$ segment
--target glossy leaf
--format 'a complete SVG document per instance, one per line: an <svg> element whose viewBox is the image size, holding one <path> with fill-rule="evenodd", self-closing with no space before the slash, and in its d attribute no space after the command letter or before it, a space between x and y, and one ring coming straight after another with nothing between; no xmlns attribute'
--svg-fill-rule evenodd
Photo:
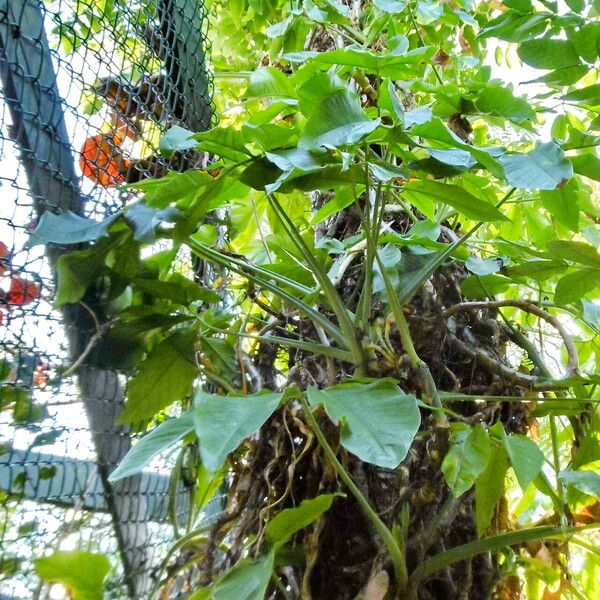
<svg viewBox="0 0 600 600"><path fill-rule="evenodd" d="M528 486L537 476L540 472L545 460L544 454L533 440L525 436L516 434L508 435L503 436L504 445L518 481L524 491Z"/></svg>
<svg viewBox="0 0 600 600"><path fill-rule="evenodd" d="M67 589L70 598L74 600L103 600L103 587L105 579L110 569L110 564L106 556L90 552L76 551L58 551L49 556L42 558L35 559L34 563L37 574L48 583L59 583Z"/></svg>
<svg viewBox="0 0 600 600"><path fill-rule="evenodd" d="M194 430L194 424L191 411L177 418L167 420L136 442L110 476L109 480L113 482L140 472L157 455L165 450L173 447L185 436Z"/></svg>
<svg viewBox="0 0 600 600"><path fill-rule="evenodd" d="M110 227L120 216L119 212L101 221L85 218L70 212L55 214L51 212L45 212L41 217L37 226L30 236L28 245L33 246L41 244L73 244L94 241L101 237L107 236Z"/></svg>
<svg viewBox="0 0 600 600"><path fill-rule="evenodd" d="M482 537L485 533L491 521L496 508L505 491L505 478L509 465L507 453L503 446L492 439L490 447L490 455L488 463L485 469L477 478L475 482L475 517L478 537Z"/></svg>
<svg viewBox="0 0 600 600"><path fill-rule="evenodd" d="M600 498L600 475L596 471L588 470L584 471L564 471L560 473L560 479L566 483L574 487L584 493L593 497Z"/></svg>
<svg viewBox="0 0 600 600"><path fill-rule="evenodd" d="M141 364L138 373L129 383L127 387L127 402L120 421L127 423L133 423L153 417L156 413L176 401L182 401L191 391L192 385L198 374L198 368L195 363L194 356L195 333L188 331L177 331L158 344Z"/></svg>
<svg viewBox="0 0 600 600"><path fill-rule="evenodd" d="M450 489L455 498L459 497L471 488L477 479L487 468L491 453L491 446L489 436L483 427L478 426L459 432L444 459L441 468Z"/></svg>
<svg viewBox="0 0 600 600"><path fill-rule="evenodd" d="M359 142L376 129L379 124L379 119L370 120L362 110L356 96L346 90L340 90L324 98L309 117L299 143L299 147L309 150L319 150L325 147L330 148L355 144Z"/></svg>
<svg viewBox="0 0 600 600"><path fill-rule="evenodd" d="M404 394L398 386L387 380L382 380L367 384L343 384L323 390L309 388L307 394L311 406L323 405L330 418L341 425L341 442L344 447L364 461L386 468L396 468L405 457L420 424L420 414L415 396Z"/></svg>
<svg viewBox="0 0 600 600"><path fill-rule="evenodd" d="M213 600L253 600L264 600L267 587L270 580L273 567L274 557L272 552L251 562L249 559L243 559L227 572L213 585L209 598Z"/></svg>
<svg viewBox="0 0 600 600"><path fill-rule="evenodd" d="M329 509L338 494L323 494L311 499L303 500L297 507L282 510L272 519L268 523L265 529L265 535L267 540L272 544L284 544L298 531L308 526L321 517Z"/></svg>
<svg viewBox="0 0 600 600"><path fill-rule="evenodd" d="M245 95L248 98L295 98L295 93L288 77L278 69L271 67L260 67L251 73L249 83Z"/></svg>
<svg viewBox="0 0 600 600"><path fill-rule="evenodd" d="M203 463L209 471L216 472L222 465L230 452L236 449L243 440L257 432L278 406L282 398L282 393L268 393L245 396L221 396L213 395L203 392L198 392L195 397L193 412L194 426L200 442L200 455Z"/></svg>
<svg viewBox="0 0 600 600"><path fill-rule="evenodd" d="M156 238L156 234L160 227L164 223L174 223L183 216L177 209L170 207L163 209L157 209L141 203L136 203L127 210L126 219L132 226L134 231L134 239L147 244L152 243Z"/></svg>
<svg viewBox="0 0 600 600"><path fill-rule="evenodd" d="M401 0L374 0L375 6L384 12L391 14L397 14L402 12L406 7L406 3Z"/></svg>
<svg viewBox="0 0 600 600"><path fill-rule="evenodd" d="M543 38L525 41L518 47L518 54L523 62L535 68L542 69L555 69L563 67L568 67L579 64L579 56L572 43L567 40Z"/></svg>
<svg viewBox="0 0 600 600"><path fill-rule="evenodd" d="M182 152L196 148L199 143L193 138L194 132L188 130L177 125L173 125L161 139L159 147L162 153L167 156L171 156L175 152Z"/></svg>
<svg viewBox="0 0 600 600"><path fill-rule="evenodd" d="M509 184L518 188L544 190L554 190L568 182L573 176L573 166L565 156L563 151L556 143L551 142L547 143L538 143L533 151L525 154L507 154L498 159L504 168L506 179Z"/></svg>
<svg viewBox="0 0 600 600"><path fill-rule="evenodd" d="M423 180L408 183L404 189L404 193L407 198L418 206L429 216L429 210L426 203L448 204L467 217L479 221L504 221L509 220L499 210L492 205L474 196L460 186L449 184L445 184L435 181Z"/></svg>

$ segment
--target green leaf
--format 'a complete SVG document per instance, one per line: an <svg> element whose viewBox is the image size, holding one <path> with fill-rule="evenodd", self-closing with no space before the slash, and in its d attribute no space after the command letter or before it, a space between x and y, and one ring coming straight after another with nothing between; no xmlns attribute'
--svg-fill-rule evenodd
<svg viewBox="0 0 600 600"><path fill-rule="evenodd" d="M297 129L293 127L267 122L255 125L248 123L244 123L241 130L246 144L256 144L264 151L272 151L279 148L291 146L297 142L298 134Z"/></svg>
<svg viewBox="0 0 600 600"><path fill-rule="evenodd" d="M566 4L576 13L580 13L584 11L586 5L585 0L565 0Z"/></svg>
<svg viewBox="0 0 600 600"><path fill-rule="evenodd" d="M524 277L531 278L537 281L545 282L551 277L562 274L567 268L564 264L556 261L534 259L515 266L510 266L506 268L506 275L512 278L517 278Z"/></svg>
<svg viewBox="0 0 600 600"><path fill-rule="evenodd" d="M600 286L600 269L584 268L564 275L558 282L555 291L555 300L557 304L564 305L581 300L586 295Z"/></svg>
<svg viewBox="0 0 600 600"><path fill-rule="evenodd" d="M491 440L490 451L490 457L486 468L475 481L475 511L476 525L478 537L484 536L492 518L496 507L504 493L505 487L505 479L509 464L507 453L503 446L497 444L495 440Z"/></svg>
<svg viewBox="0 0 600 600"><path fill-rule="evenodd" d="M57 439L64 433L64 430L55 430L43 432L37 435L35 439L29 444L28 449L30 450L33 448L48 445L54 444Z"/></svg>
<svg viewBox="0 0 600 600"><path fill-rule="evenodd" d="M600 181L600 159L594 154L587 153L570 157L575 172L596 181Z"/></svg>
<svg viewBox="0 0 600 600"><path fill-rule="evenodd" d="M196 481L197 481L195 502L196 506L201 511L213 498L218 490L220 489L227 472L227 468L222 468L215 473L211 473L204 465L200 465Z"/></svg>
<svg viewBox="0 0 600 600"><path fill-rule="evenodd" d="M273 67L261 67L251 72L248 88L245 93L245 98L295 98L295 92L289 78L280 70Z"/></svg>
<svg viewBox="0 0 600 600"><path fill-rule="evenodd" d="M469 152L457 148L445 149L436 149L430 148L428 151L431 157L440 162L454 167L461 170L465 170L473 167L478 163Z"/></svg>
<svg viewBox="0 0 600 600"><path fill-rule="evenodd" d="M507 154L499 158L499 162L503 166L507 182L514 187L526 189L553 190L573 177L573 167L561 148L553 142L547 143L538 143L534 150L526 154Z"/></svg>
<svg viewBox="0 0 600 600"><path fill-rule="evenodd" d="M543 205L557 221L573 231L579 231L579 217L580 209L578 203L579 186L576 180L572 178L567 185L555 190L540 191L540 197Z"/></svg>
<svg viewBox="0 0 600 600"><path fill-rule="evenodd" d="M410 129L411 127L416 126L423 125L430 122L433 118L433 114L431 110L428 106L423 106L425 107L420 107L413 110L404 112L402 121L406 129Z"/></svg>
<svg viewBox="0 0 600 600"><path fill-rule="evenodd" d="M523 62L535 68L542 69L553 69L564 68L580 64L579 56L574 46L570 41L566 40L543 38L539 38L522 42L517 51L519 56Z"/></svg>
<svg viewBox="0 0 600 600"><path fill-rule="evenodd" d="M13 390L18 390L18 394L13 395L14 400L13 413L13 419L16 423L29 424L38 423L48 416L47 408L33 403L28 391L21 388L13 388Z"/></svg>
<svg viewBox="0 0 600 600"><path fill-rule="evenodd" d="M374 4L382 11L389 14L398 14L402 12L406 7L406 3L402 0L374 0Z"/></svg>
<svg viewBox="0 0 600 600"><path fill-rule="evenodd" d="M0 382L6 381L10 376L12 369L12 363L8 358L0 357Z"/></svg>
<svg viewBox="0 0 600 600"><path fill-rule="evenodd" d="M59 583L66 587L70 597L76 600L102 600L104 581L110 569L110 564L106 555L80 551L58 551L49 556L34 560L35 570L42 579L49 583Z"/></svg>
<svg viewBox="0 0 600 600"><path fill-rule="evenodd" d="M504 434L503 437L504 446L506 450L518 481L522 489L525 490L541 471L545 459L544 454L533 440L523 435L514 434L508 435Z"/></svg>
<svg viewBox="0 0 600 600"><path fill-rule="evenodd" d="M561 87L571 85L578 81L589 72L589 66L583 65L578 65L557 69L535 79L534 82L542 82L549 86Z"/></svg>
<svg viewBox="0 0 600 600"><path fill-rule="evenodd" d="M213 586L209 598L213 600L263 600L271 577L274 559L274 554L272 552L251 562L249 559L243 559L221 577Z"/></svg>
<svg viewBox="0 0 600 600"><path fill-rule="evenodd" d="M94 241L101 237L107 236L110 227L122 214L116 213L100 222L79 216L71 212L56 214L47 211L42 215L36 228L30 236L28 243L30 247L41 244L45 245L50 243L66 245Z"/></svg>
<svg viewBox="0 0 600 600"><path fill-rule="evenodd" d="M414 574L424 579L441 570L448 568L448 566L480 554L497 553L508 547L515 545L521 545L527 542L551 538L563 538L586 530L590 527L566 527L540 526L500 534L488 537L455 547L437 554L418 567L418 571Z"/></svg>
<svg viewBox="0 0 600 600"><path fill-rule="evenodd" d="M240 130L231 126L226 127L217 127L205 132L195 134L194 139L198 140L197 149L237 162L241 162L252 157L252 153L246 148L244 136Z"/></svg>
<svg viewBox="0 0 600 600"><path fill-rule="evenodd" d="M216 226L208 223L204 223L198 227L198 230L192 235L193 239L199 243L209 246L215 246L219 239L219 232Z"/></svg>
<svg viewBox="0 0 600 600"><path fill-rule="evenodd" d="M600 474L591 470L584 471L562 471L559 476L561 480L574 487L585 494L598 498L600 498Z"/></svg>
<svg viewBox="0 0 600 600"><path fill-rule="evenodd" d="M486 430L479 425L472 428L459 432L444 459L442 463L441 468L447 483L454 497L458 498L472 487L479 476L486 470L491 454L490 440Z"/></svg>
<svg viewBox="0 0 600 600"><path fill-rule="evenodd" d="M206 587L197 591L190 596L189 596L188 600L211 600L212 587Z"/></svg>
<svg viewBox="0 0 600 600"><path fill-rule="evenodd" d="M600 325L600 304L596 304L582 299L583 315L586 322L595 325Z"/></svg>
<svg viewBox="0 0 600 600"><path fill-rule="evenodd" d="M266 157L282 171L290 171L296 170L307 173L322 169L326 165L323 154L316 153L300 148L289 148L291 149L270 152L266 152Z"/></svg>
<svg viewBox="0 0 600 600"><path fill-rule="evenodd" d="M155 279L148 279L134 278L130 281L136 291L145 293L155 298L159 298L168 299L178 304L184 305L188 305L192 302L199 300L207 302L217 302L222 298L214 291L203 287L190 280L178 273L172 273L167 281Z"/></svg>
<svg viewBox="0 0 600 600"><path fill-rule="evenodd" d="M175 152L183 152L187 150L195 149L198 145L198 143L193 137L195 133L177 125L173 125L161 138L159 144L159 149L165 156L169 157Z"/></svg>
<svg viewBox="0 0 600 600"><path fill-rule="evenodd" d="M423 205L423 201L430 203L448 204L467 217L479 221L505 221L509 220L496 207L474 196L458 185L448 184L427 180L421 180L408 182L404 187L404 196L412 203L420 209ZM428 214L426 211L426 216L434 216ZM424 211L428 210L424 207Z"/></svg>
<svg viewBox="0 0 600 600"><path fill-rule="evenodd" d="M21 570L24 559L17 556L12 555L7 552L3 554L2 562L0 564L0 576L3 576L2 579L7 579L13 577L18 574ZM20 530L19 531L20 535L25 535L26 532L22 534Z"/></svg>
<svg viewBox="0 0 600 600"><path fill-rule="evenodd" d="M516 43L536 37L546 29L546 22L549 18L553 18L555 14L547 13L521 14L515 11L507 11L491 21L480 31L479 36L483 38L496 37L507 41Z"/></svg>
<svg viewBox="0 0 600 600"><path fill-rule="evenodd" d="M293 24L294 19L293 15L288 15L285 19L271 25L265 29L265 35L270 38L274 39L285 35Z"/></svg>
<svg viewBox="0 0 600 600"><path fill-rule="evenodd" d="M3 383L0 387L0 409L14 403L26 405L29 405L29 389L17 386L10 383Z"/></svg>
<svg viewBox="0 0 600 600"><path fill-rule="evenodd" d="M396 468L405 457L419 427L421 418L415 397L404 393L397 385L387 380L382 380L367 384L342 384L323 390L318 390L312 387L307 390L308 399L311 405L316 406L322 404L331 419L341 424L341 442L344 447L364 461L386 468Z"/></svg>
<svg viewBox="0 0 600 600"><path fill-rule="evenodd" d="M600 268L600 254L597 249L593 246L584 242L565 240L550 241L547 245L547 250L554 257L570 261L582 265L598 268Z"/></svg>
<svg viewBox="0 0 600 600"><path fill-rule="evenodd" d="M158 209L147 205L139 201L127 210L125 218L127 222L133 227L134 233L134 239L143 243L150 244L156 240L156 232L163 223L173 223L179 220L183 214L174 207L168 207L164 209Z"/></svg>
<svg viewBox="0 0 600 600"><path fill-rule="evenodd" d="M298 531L308 526L321 517L330 507L333 501L338 494L323 494L311 499L303 500L300 505L294 508L285 509L277 514L267 525L265 529L266 538L272 545L285 543Z"/></svg>
<svg viewBox="0 0 600 600"><path fill-rule="evenodd" d="M582 25L576 30L573 29L568 32L568 37L575 47L580 56L588 63L594 64L598 57L598 52L599 48L598 43L600 36L600 24L595 20Z"/></svg>
<svg viewBox="0 0 600 600"><path fill-rule="evenodd" d="M199 373L194 358L194 348L196 341L196 334L191 331L176 331L157 345L141 364L138 373L129 383L127 387L127 403L121 418L122 423L133 423L153 417L156 413L176 401L184 399L191 391L192 385Z"/></svg>
<svg viewBox="0 0 600 600"><path fill-rule="evenodd" d="M369 162L368 168L372 176L379 181L386 182L395 179L399 179L408 180L410 176L407 171L390 163L377 160L373 160Z"/></svg>
<svg viewBox="0 0 600 600"><path fill-rule="evenodd" d="M536 118L536 113L525 98L514 96L511 89L496 82L485 87L475 102L476 108L482 113L503 117L517 123L528 121L534 122Z"/></svg>
<svg viewBox="0 0 600 600"><path fill-rule="evenodd" d="M282 397L282 393L268 393L244 396L220 396L198 391L195 397L193 413L196 432L200 441L200 454L203 463L209 471L216 472L222 465L230 452L236 449L243 440L257 432L278 406Z"/></svg>
<svg viewBox="0 0 600 600"><path fill-rule="evenodd" d="M324 147L329 148L357 144L378 127L379 119L372 120L368 118L361 108L357 96L347 90L339 90L330 95L323 100L309 117L299 142L298 147L309 150L319 150Z"/></svg>
<svg viewBox="0 0 600 600"><path fill-rule="evenodd" d="M432 0L420 0L416 5L416 18L417 22L423 25L428 25L437 21L442 17L443 11L443 4L440 2L435 2Z"/></svg>
<svg viewBox="0 0 600 600"><path fill-rule="evenodd" d="M354 197L352 193L345 192L342 188L340 191L336 192L334 198L321 207L312 217L312 224L315 225L321 223L334 214L342 210L350 205L354 202Z"/></svg>
<svg viewBox="0 0 600 600"><path fill-rule="evenodd" d="M577 102L585 105L596 106L600 105L600 84L594 84L589 86L571 91L563 96L564 100Z"/></svg>
<svg viewBox="0 0 600 600"><path fill-rule="evenodd" d="M143 437L132 447L109 477L109 481L114 482L120 479L136 474L149 464L153 457L165 450L173 447L185 436L194 430L193 414L189 411L177 418L167 420Z"/></svg>
<svg viewBox="0 0 600 600"><path fill-rule="evenodd" d="M485 259L481 259L471 255L465 262L466 268L472 273L482 276L489 275L497 272L504 267L506 261L506 257L492 257Z"/></svg>
<svg viewBox="0 0 600 600"><path fill-rule="evenodd" d="M70 303L75 303L82 299L88 289L99 277L104 270L106 257L110 247L97 245L88 249L67 254L61 256L57 263L57 270L58 290L56 302L59 306Z"/></svg>
<svg viewBox="0 0 600 600"><path fill-rule="evenodd" d="M313 62L336 65L344 65L358 68L366 73L375 74L384 77L390 77L396 79L404 75L411 75L410 65L422 62L432 57L435 51L432 47L419 47L407 52L408 46L405 36L399 36L394 39L394 42L390 41L391 49L386 53L377 53L358 46L352 46L320 53L313 58Z"/></svg>
<svg viewBox="0 0 600 600"><path fill-rule="evenodd" d="M159 179L148 179L132 185L132 188L145 192L143 200L147 205L153 206L159 208L166 208L170 204L176 200L183 204L189 202L199 194L204 187L214 184L215 180L210 174L205 171L195 170L190 170L183 173L168 173L166 176Z"/></svg>

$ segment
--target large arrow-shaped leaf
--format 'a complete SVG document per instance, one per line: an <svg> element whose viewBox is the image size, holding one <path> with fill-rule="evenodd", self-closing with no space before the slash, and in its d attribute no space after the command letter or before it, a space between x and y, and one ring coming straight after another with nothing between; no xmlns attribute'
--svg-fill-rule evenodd
<svg viewBox="0 0 600 600"><path fill-rule="evenodd" d="M417 431L420 424L420 414L415 397L405 393L395 384L387 379L368 384L344 384L323 390L308 388L308 401L314 406L323 404L327 413L332 420L341 423L341 442L344 447L364 461L386 468L396 468L405 457Z"/></svg>

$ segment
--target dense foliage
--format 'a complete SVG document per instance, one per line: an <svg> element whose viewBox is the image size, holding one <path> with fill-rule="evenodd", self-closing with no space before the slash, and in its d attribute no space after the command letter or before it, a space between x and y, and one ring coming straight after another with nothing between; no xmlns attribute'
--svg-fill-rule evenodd
<svg viewBox="0 0 600 600"><path fill-rule="evenodd" d="M103 328L86 360L116 368L130 376L123 420L147 432L113 474L114 480L139 472L156 454L182 443L174 481L186 477L195 509L186 524L174 523L178 538L156 586L168 597L179 571L202 566L190 599L388 598L593 598L600 565L594 530L600 518L600 424L597 413L600 355L600 206L596 192L600 175L600 84L596 82L600 48L599 4L585 0L491 2L374 0L370 2L236 0L210 3L218 126L199 135L174 126L161 141L163 153L208 152L215 158L210 167L139 184L140 200L99 224L71 214L43 216L31 243L89 243L87 247L59 259L56 303L93 305ZM229 490L227 512L212 529L196 528L196 518L222 484ZM527 98L496 75L523 74ZM178 257L194 255L194 271L182 271Z"/></svg>

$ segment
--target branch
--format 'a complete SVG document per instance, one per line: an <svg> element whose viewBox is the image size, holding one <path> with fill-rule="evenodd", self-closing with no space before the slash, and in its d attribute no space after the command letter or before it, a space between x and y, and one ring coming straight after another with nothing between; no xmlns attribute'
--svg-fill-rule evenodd
<svg viewBox="0 0 600 600"><path fill-rule="evenodd" d="M454 334L448 333L447 337L461 352L469 356L475 361L497 375L511 382L517 386L536 391L551 391L562 390L573 385L576 382L585 383L587 381L578 376L575 378L553 379L537 377L516 371L508 366L493 358L486 352L479 348L474 348L463 341Z"/></svg>
<svg viewBox="0 0 600 600"><path fill-rule="evenodd" d="M505 300L466 302L452 306L447 309L443 312L443 316L447 317L464 310L485 308L492 309L504 307L514 307L534 315L544 320L553 326L559 333L562 338L569 357L565 376L568 377L579 375L579 365L578 354L572 338L566 329L556 317L532 303L524 300L516 300L507 299Z"/></svg>
<svg viewBox="0 0 600 600"><path fill-rule="evenodd" d="M66 370L45 385L53 383L59 380L70 376L81 366L101 337L116 323L116 319L110 320L103 324L100 323L97 316L89 306L82 302L80 303L90 315L95 325L96 331L90 338L85 348L79 356Z"/></svg>

